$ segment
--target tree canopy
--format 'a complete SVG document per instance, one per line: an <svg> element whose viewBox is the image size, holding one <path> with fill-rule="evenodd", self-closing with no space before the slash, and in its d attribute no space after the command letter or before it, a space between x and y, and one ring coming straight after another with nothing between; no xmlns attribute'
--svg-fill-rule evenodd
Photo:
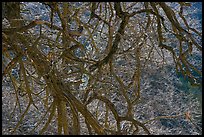
<svg viewBox="0 0 204 137"><path fill-rule="evenodd" d="M153 65L161 69L167 64L174 65L176 73L182 75L189 80L192 85L197 86L201 85L202 70L201 58L197 59L196 57L202 54L202 30L198 20L192 18L188 14L192 9L191 7L192 3L182 2L175 3L157 2L47 2L35 3L31 4L23 2L3 2L2 23L2 79L10 83L14 90L15 100L15 105L11 115L18 112L18 121L14 127L12 133L15 133L30 110L39 112L40 116L34 127L30 130L30 134L37 132L39 135L45 133L52 121L56 122L57 125L56 134L82 134L86 132L89 134L152 134L147 125L151 121L163 118L178 118L185 115L187 119L191 120L188 112L184 112L171 116L161 116L153 119L147 118L144 123L135 118L133 108L139 104L142 90L141 85L143 73L151 73ZM129 122L128 133L120 123ZM121 113L119 105L125 105L125 111ZM36 9L37 14L32 8Z"/></svg>

